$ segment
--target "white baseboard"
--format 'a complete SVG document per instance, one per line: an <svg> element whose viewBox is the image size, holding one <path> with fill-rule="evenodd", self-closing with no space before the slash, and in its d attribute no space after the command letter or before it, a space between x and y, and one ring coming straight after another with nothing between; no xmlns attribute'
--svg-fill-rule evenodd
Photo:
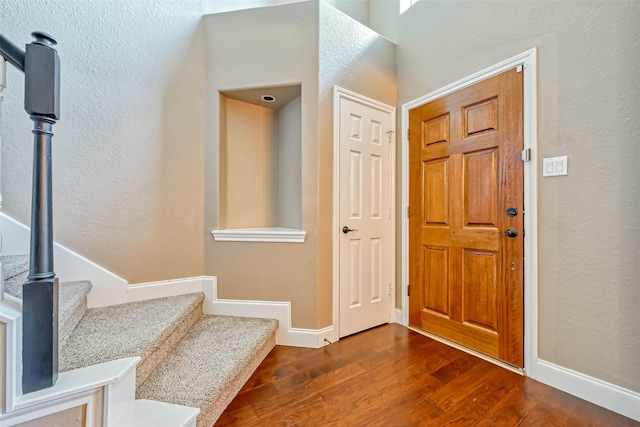
<svg viewBox="0 0 640 427"><path fill-rule="evenodd" d="M132 284L127 287L127 302L132 302L180 295L198 292L205 292L203 289L204 283L211 278L202 276L200 277L195 277L163 281Z"/></svg>
<svg viewBox="0 0 640 427"><path fill-rule="evenodd" d="M635 420L640 422L640 393L629 390L567 368L562 367L546 361L538 359L536 366L536 380L553 387Z"/></svg>
<svg viewBox="0 0 640 427"><path fill-rule="evenodd" d="M403 312L401 308L396 308L395 311L395 322L402 325L406 326L408 325L404 325Z"/></svg>
<svg viewBox="0 0 640 427"><path fill-rule="evenodd" d="M55 273L61 282L84 280L91 280L93 287L88 296L88 306L92 307L112 305L126 302L127 296L127 281L111 272L58 243L54 243ZM0 212L0 233L3 237L3 255L23 255L29 253L30 231L28 227L5 214Z"/></svg>
<svg viewBox="0 0 640 427"><path fill-rule="evenodd" d="M325 339L332 339L334 334L333 326L315 330L311 329L294 328L291 324L291 302L218 299L217 295L217 278L212 276L201 276L174 280L134 284L129 285L127 289L127 301L136 301L178 295L195 292L203 292L205 296L202 311L206 314L261 318L270 318L279 320L279 326L276 336L276 344L281 345L316 348L326 345Z"/></svg>

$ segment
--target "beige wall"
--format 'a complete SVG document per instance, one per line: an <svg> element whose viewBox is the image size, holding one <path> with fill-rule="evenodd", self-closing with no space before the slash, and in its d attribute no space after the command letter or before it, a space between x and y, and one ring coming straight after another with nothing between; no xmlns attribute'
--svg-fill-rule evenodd
<svg viewBox="0 0 640 427"><path fill-rule="evenodd" d="M394 43L397 43L397 29L400 6L400 0L369 0L369 27Z"/></svg>
<svg viewBox="0 0 640 427"><path fill-rule="evenodd" d="M636 1L604 2L499 2L421 1L399 17L398 28L398 59L399 103L404 103L530 48L538 47L538 171L543 157L569 155L568 177L538 178L539 310L539 358L640 392L640 237L640 141L640 45L640 3Z"/></svg>
<svg viewBox="0 0 640 427"><path fill-rule="evenodd" d="M219 228L273 227L277 223L277 206L273 202L278 199L272 194L277 192L277 185L273 185L278 173L273 166L278 154L273 149L277 135L277 112L271 109L221 96L220 145L220 174L219 185L220 199Z"/></svg>
<svg viewBox="0 0 640 427"><path fill-rule="evenodd" d="M216 242L210 234L205 241L205 274L218 276L219 296L225 298L291 301L295 327L317 327L317 203L317 158L318 28L318 6L313 1L264 8L210 15L204 18L207 34L206 58L208 66L206 86L207 100L207 126L205 159L205 233L218 228L219 197L218 193L219 143L219 116L218 91L247 88L301 84L302 120L302 227L307 233L305 243Z"/></svg>
<svg viewBox="0 0 640 427"><path fill-rule="evenodd" d="M29 41L29 33L37 28L58 37L62 68L62 119L54 128L54 191L56 240L133 283L209 274L218 275L221 297L293 301L294 326L315 328L329 325L331 320L331 199L332 153L330 88L333 82L389 103L395 103L395 88L392 84L395 63L393 46L325 4L321 8L334 16L323 20L326 32L320 49L318 0L249 10L240 20L233 12L202 18L203 13L288 3L284 0L200 1L61 0L52 7L47 0L3 2L3 34L20 45ZM215 243L209 231L218 227L218 90L302 83L302 166L304 174L300 183L302 227L307 233L305 244ZM2 186L5 213L28 224L30 208L31 123L21 106L23 77L10 66L2 130ZM368 3L337 0L331 3L364 22L368 21ZM325 76L319 76L319 55L323 55ZM326 128L318 131L319 119Z"/></svg>
<svg viewBox="0 0 640 427"><path fill-rule="evenodd" d="M319 126L318 130L319 148L319 206L321 211L319 217L319 234L320 238L318 262L319 276L318 280L320 306L324 308L318 314L322 326L331 325L332 286L333 226L333 191L333 86L336 85L395 107L397 90L395 65L396 57L396 46L378 34L328 4L320 3L320 41L319 45L320 61Z"/></svg>
<svg viewBox="0 0 640 427"><path fill-rule="evenodd" d="M329 5L313 1L258 9L211 15L205 18L208 34L207 58L209 66L207 89L209 98L207 115L209 123L206 148L206 230L217 228L221 199L216 187L219 164L219 137L220 127L217 91L235 89L302 83L302 181L302 228L307 232L305 243L273 243L215 242L211 237L206 244L206 273L218 276L219 296L226 298L292 301L293 326L307 328L321 328L332 324L332 237L333 111L332 88L336 84L394 105L396 100L395 71L395 46L361 24ZM242 37L237 37L237 28L243 28Z"/></svg>
<svg viewBox="0 0 640 427"><path fill-rule="evenodd" d="M2 0L2 33L19 46L31 41L30 33L35 30L45 31L57 38L62 67L61 120L54 127L53 163L54 173L54 228L57 241L133 283L193 276L204 274L204 245L209 235L204 226L204 145L206 128L204 30L201 24L202 14L275 4L283 0L58 0ZM30 221L32 124L23 108L24 76L9 65L3 108L1 178L4 212L27 225ZM232 28L233 37L238 37L238 28Z"/></svg>
<svg viewBox="0 0 640 427"><path fill-rule="evenodd" d="M30 32L37 29L53 35L59 41L58 50L61 60L61 121L53 127L54 223L56 240L132 282L170 279L200 274L203 270L202 242L203 212L203 133L204 123L202 38L198 28L201 15L199 4L194 2L105 0L87 2L83 0L41 1L6 0L2 2L2 33L21 47L31 40ZM29 224L31 188L32 124L23 108L24 76L9 66L2 131L2 177L3 211L23 223Z"/></svg>
<svg viewBox="0 0 640 427"><path fill-rule="evenodd" d="M278 124L279 130L277 171L278 183L278 218L277 225L289 228L302 229L302 202L301 183L302 179L301 160L301 138L302 132L301 97L298 96L278 112Z"/></svg>

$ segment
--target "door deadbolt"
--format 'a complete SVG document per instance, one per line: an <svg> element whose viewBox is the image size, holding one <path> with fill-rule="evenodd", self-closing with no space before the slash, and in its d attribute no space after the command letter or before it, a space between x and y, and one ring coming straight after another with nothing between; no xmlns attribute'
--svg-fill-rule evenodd
<svg viewBox="0 0 640 427"><path fill-rule="evenodd" d="M506 210L506 212L507 216L511 217L515 217L516 216L518 212L516 208L511 207Z"/></svg>
<svg viewBox="0 0 640 427"><path fill-rule="evenodd" d="M359 230L355 229L351 229L347 226L345 226L342 228L342 232L345 234L349 233L350 232L354 232Z"/></svg>

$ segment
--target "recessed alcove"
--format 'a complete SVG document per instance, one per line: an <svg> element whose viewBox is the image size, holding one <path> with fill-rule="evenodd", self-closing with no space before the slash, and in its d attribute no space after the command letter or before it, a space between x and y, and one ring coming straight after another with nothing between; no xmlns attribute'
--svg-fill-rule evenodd
<svg viewBox="0 0 640 427"><path fill-rule="evenodd" d="M302 230L301 165L301 141L302 137L301 118L301 85L293 85L220 91L220 146L219 151L220 167L219 228L212 233L217 241L256 241L303 242L305 234Z"/></svg>

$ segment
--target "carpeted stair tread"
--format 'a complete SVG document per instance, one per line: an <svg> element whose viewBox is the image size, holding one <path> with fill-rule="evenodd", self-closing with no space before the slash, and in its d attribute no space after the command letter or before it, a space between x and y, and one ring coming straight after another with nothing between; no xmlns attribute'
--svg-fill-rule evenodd
<svg viewBox="0 0 640 427"><path fill-rule="evenodd" d="M59 358L59 368L61 372L125 357L139 356L143 359L138 366L138 372L153 369L145 367L145 362L152 358L151 363L155 365L165 354L153 354L168 341L177 341L182 336L174 337L177 330L188 329L190 324L184 319L197 313L196 321L201 315L202 293L190 294L88 309L69 338L65 346L61 348Z"/></svg>
<svg viewBox="0 0 640 427"><path fill-rule="evenodd" d="M137 390L137 398L163 401L176 404L200 408L202 412L198 418L197 426L211 426L217 419L264 358L275 345L275 332L278 326L277 320L233 317L225 316L203 316L187 333L166 358L158 365L156 369Z"/></svg>

